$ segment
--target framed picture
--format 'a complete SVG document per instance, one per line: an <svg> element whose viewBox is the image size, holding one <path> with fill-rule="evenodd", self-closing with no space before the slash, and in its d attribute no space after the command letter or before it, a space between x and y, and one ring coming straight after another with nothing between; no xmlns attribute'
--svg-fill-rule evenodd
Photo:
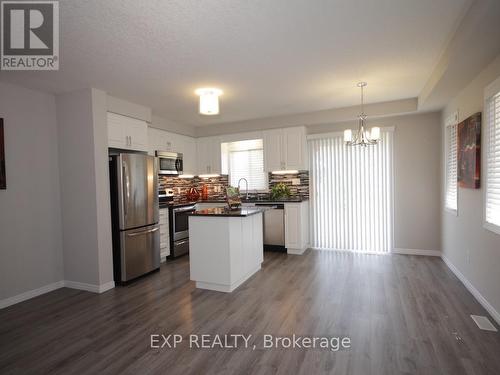
<svg viewBox="0 0 500 375"><path fill-rule="evenodd" d="M463 188L478 189L480 188L480 174L481 162L480 158L481 154L480 144L481 142L481 113L477 113L458 124L458 143L457 147L458 165L457 177L458 181L458 186Z"/></svg>
<svg viewBox="0 0 500 375"><path fill-rule="evenodd" d="M6 189L6 180L5 159L5 154L4 139L4 135L3 120L4 119L0 118L0 189Z"/></svg>

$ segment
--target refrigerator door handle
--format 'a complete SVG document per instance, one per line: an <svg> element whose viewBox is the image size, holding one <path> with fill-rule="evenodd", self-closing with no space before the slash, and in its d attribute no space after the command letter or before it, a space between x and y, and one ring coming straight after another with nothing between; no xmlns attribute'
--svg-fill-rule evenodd
<svg viewBox="0 0 500 375"><path fill-rule="evenodd" d="M133 237L146 234L155 232L159 230L159 228L157 227L152 229L144 231L131 233L127 233L127 236L132 237Z"/></svg>
<svg viewBox="0 0 500 375"><path fill-rule="evenodd" d="M129 176L128 173L127 166L124 162L122 169L123 167L123 180L124 178L123 185L123 190L124 202L123 206L124 208L124 216L126 219L128 212L128 207L130 196Z"/></svg>

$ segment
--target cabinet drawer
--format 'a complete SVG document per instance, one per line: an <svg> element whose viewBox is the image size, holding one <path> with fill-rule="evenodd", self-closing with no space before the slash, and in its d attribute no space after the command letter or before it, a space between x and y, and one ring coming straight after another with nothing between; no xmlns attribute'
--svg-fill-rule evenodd
<svg viewBox="0 0 500 375"><path fill-rule="evenodd" d="M168 233L160 233L160 244L166 243L167 245L169 242L169 237Z"/></svg>

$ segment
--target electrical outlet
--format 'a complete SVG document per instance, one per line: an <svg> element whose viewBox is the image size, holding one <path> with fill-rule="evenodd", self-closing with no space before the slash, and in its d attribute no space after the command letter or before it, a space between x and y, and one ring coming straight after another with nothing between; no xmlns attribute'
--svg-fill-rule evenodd
<svg viewBox="0 0 500 375"><path fill-rule="evenodd" d="M298 178L294 178L296 179L291 179L292 185L300 185L300 179Z"/></svg>

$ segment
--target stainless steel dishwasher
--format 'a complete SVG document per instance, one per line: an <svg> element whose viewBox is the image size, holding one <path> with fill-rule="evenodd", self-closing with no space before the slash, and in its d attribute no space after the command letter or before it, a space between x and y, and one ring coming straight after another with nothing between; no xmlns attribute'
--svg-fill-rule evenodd
<svg viewBox="0 0 500 375"><path fill-rule="evenodd" d="M285 232L284 209L284 204L268 203L256 203L255 206L273 207L271 209L265 211L263 216L264 236L264 246L265 250L278 251L286 251L285 244Z"/></svg>

